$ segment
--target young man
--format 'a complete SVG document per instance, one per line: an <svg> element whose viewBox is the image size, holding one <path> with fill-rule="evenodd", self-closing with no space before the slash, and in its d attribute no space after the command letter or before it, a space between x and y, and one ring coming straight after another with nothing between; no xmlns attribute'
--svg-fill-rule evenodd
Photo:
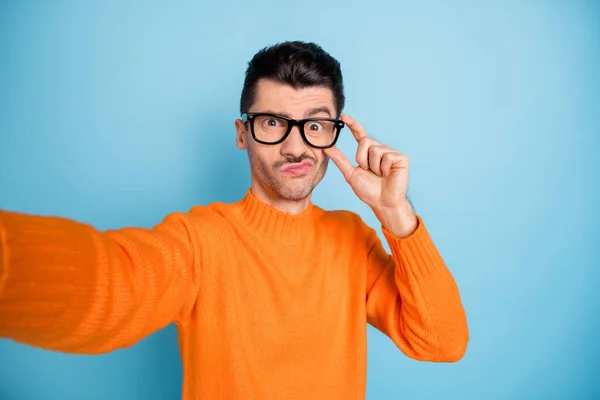
<svg viewBox="0 0 600 400"><path fill-rule="evenodd" d="M357 399L365 397L367 322L383 332L409 357L422 361L453 362L463 357L468 341L467 323L457 287L419 216L415 215L407 196L409 157L370 138L355 120L341 113L345 102L340 64L316 44L289 41L258 52L249 64L241 99L241 118L235 121L238 147L248 152L251 169L251 187L244 198L233 204L216 203L192 208L188 213L173 213L152 229L130 228L100 232L87 225L69 219L0 211L0 336L46 349L74 353L98 354L133 345L143 337L173 322L177 324L184 372L183 399L207 398L214 399ZM392 254L387 254L375 231L364 224L360 217L348 211L325 211L311 203L311 193L325 173L331 157L359 198L371 207L380 222ZM334 145L341 130L346 124L358 142L355 168Z"/></svg>

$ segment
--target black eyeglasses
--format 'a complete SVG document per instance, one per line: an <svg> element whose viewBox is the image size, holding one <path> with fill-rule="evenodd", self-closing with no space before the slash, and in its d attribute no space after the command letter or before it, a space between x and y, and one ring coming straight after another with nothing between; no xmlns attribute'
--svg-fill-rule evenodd
<svg viewBox="0 0 600 400"><path fill-rule="evenodd" d="M285 116L268 113L242 113L242 121L245 123L249 122L252 136L254 140L261 144L274 145L283 142L288 136L294 126L298 126L301 136L305 142L312 147L320 149L330 148L335 145L341 130L345 125L343 121L331 118L309 118L300 120L296 120Z"/></svg>

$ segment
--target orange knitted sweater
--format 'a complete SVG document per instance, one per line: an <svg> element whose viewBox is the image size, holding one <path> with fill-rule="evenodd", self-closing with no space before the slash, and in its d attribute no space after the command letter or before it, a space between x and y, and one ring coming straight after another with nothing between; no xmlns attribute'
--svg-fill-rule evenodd
<svg viewBox="0 0 600 400"><path fill-rule="evenodd" d="M0 211L0 337L47 349L73 353L98 354L133 345L143 337L174 322L177 326L184 374L183 399L361 399L365 396L367 322L387 335L406 356L423 361L450 362L461 359L468 343L467 323L456 284L419 217L417 231L405 238L398 238L382 229L392 254L387 253L377 235L356 214L345 211L325 211L313 204L300 215L290 216L261 202L249 191L243 199L233 204L216 203L192 208L188 213L172 213L153 229L129 228L100 232L93 227L64 218Z"/></svg>

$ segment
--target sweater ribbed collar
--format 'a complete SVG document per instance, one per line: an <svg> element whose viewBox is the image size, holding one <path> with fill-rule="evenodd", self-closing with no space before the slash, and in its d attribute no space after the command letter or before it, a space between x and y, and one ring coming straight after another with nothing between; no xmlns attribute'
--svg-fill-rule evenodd
<svg viewBox="0 0 600 400"><path fill-rule="evenodd" d="M306 210L297 215L290 215L271 206L258 199L249 189L243 199L239 201L241 217L250 230L259 235L266 240L270 242L284 244L296 244L301 242L308 234L312 234L315 227L317 211L318 207L314 206L311 202Z"/></svg>

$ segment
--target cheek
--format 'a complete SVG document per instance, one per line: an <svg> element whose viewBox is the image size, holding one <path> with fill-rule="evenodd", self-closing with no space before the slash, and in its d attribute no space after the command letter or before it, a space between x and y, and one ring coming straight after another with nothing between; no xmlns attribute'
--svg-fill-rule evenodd
<svg viewBox="0 0 600 400"><path fill-rule="evenodd" d="M328 158L322 150L319 154L314 154L315 159L316 158L318 164L322 169L322 167L327 165L328 159Z"/></svg>
<svg viewBox="0 0 600 400"><path fill-rule="evenodd" d="M253 144L248 146L248 152L252 163L258 166L265 168L269 168L275 162L276 158L272 153L271 149L267 149L261 148L260 144L253 143Z"/></svg>
<svg viewBox="0 0 600 400"><path fill-rule="evenodd" d="M316 175L323 175L327 169L329 158L323 154L321 155L314 155L317 160L317 164L318 168L315 170Z"/></svg>

